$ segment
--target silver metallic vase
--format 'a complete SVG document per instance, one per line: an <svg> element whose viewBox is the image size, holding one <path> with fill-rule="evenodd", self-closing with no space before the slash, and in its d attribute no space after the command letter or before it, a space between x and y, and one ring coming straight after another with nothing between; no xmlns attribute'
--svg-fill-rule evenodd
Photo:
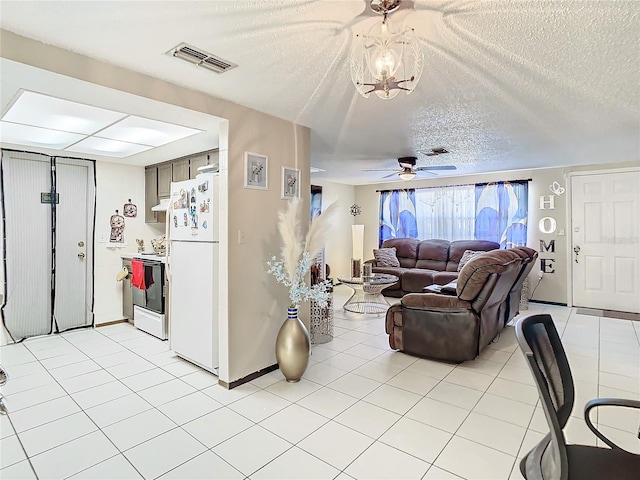
<svg viewBox="0 0 640 480"><path fill-rule="evenodd" d="M288 308L288 318L282 325L277 336L275 349L278 366L288 382L298 382L307 368L310 351L310 337L307 329L303 323L298 317L298 308Z"/></svg>

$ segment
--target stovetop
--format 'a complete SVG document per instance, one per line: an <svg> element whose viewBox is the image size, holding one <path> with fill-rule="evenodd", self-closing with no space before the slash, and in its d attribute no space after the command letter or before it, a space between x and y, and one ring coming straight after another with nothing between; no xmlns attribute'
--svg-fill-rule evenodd
<svg viewBox="0 0 640 480"><path fill-rule="evenodd" d="M144 252L140 253L133 254L133 258L144 260L148 260L159 261L165 263L166 263L166 254L162 253L150 252Z"/></svg>

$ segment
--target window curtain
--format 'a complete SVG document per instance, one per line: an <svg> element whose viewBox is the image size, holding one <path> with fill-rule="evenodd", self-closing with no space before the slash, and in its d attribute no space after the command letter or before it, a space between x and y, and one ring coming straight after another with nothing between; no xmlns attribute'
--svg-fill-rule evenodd
<svg viewBox="0 0 640 480"><path fill-rule="evenodd" d="M418 232L416 220L416 202L415 189L382 191L380 197L380 208L379 247L387 238L418 238Z"/></svg>
<svg viewBox="0 0 640 480"><path fill-rule="evenodd" d="M453 187L436 187L420 189L416 192L416 202L418 239L430 239L461 240L474 239L475 223L476 216L475 211L475 185L464 185Z"/></svg>
<svg viewBox="0 0 640 480"><path fill-rule="evenodd" d="M476 207L475 230L475 238L494 241L500 243L501 248L507 248L526 245L527 239L528 191L528 182L500 182L485 184L476 184L475 189L475 203Z"/></svg>

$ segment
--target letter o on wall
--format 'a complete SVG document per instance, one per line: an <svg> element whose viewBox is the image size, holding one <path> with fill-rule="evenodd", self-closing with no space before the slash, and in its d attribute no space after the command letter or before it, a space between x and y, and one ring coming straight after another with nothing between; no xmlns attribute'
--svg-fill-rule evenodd
<svg viewBox="0 0 640 480"><path fill-rule="evenodd" d="M539 222L539 230L543 233L549 234L555 232L557 227L556 220L552 217L543 217Z"/></svg>

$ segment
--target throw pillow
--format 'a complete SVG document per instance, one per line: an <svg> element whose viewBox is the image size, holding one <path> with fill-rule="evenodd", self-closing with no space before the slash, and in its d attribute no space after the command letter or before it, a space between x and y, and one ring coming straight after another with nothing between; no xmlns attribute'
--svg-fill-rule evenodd
<svg viewBox="0 0 640 480"><path fill-rule="evenodd" d="M460 272L466 263L470 260L476 256L487 252L483 251L478 251L466 250L463 254L459 262L457 269L458 272Z"/></svg>
<svg viewBox="0 0 640 480"><path fill-rule="evenodd" d="M395 246L390 248L386 248L374 249L373 252L377 267L400 267L400 263L396 255L396 250Z"/></svg>

